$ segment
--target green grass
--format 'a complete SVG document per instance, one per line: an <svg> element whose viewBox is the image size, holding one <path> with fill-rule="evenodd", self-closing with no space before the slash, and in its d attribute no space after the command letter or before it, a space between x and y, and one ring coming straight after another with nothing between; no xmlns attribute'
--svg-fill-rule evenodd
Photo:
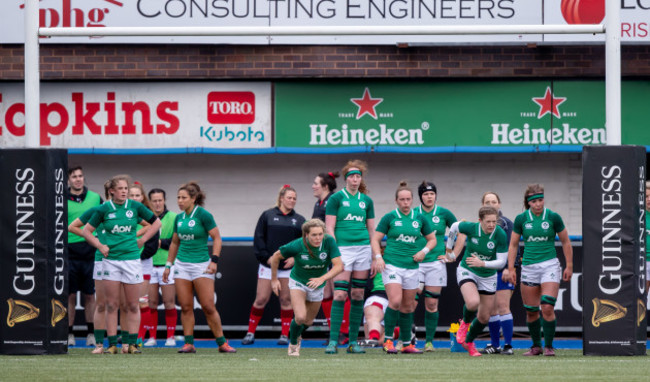
<svg viewBox="0 0 650 382"><path fill-rule="evenodd" d="M197 354L177 354L175 349L145 349L142 355L91 355L88 349L72 349L68 355L48 356L0 356L0 381L16 380L25 381L37 380L88 381L118 380L127 381L155 380L160 381L196 380L247 381L387 381L432 380L523 381L527 380L560 382L567 380L613 381L650 381L650 360L646 357L584 357L580 350L559 350L556 358L541 357L522 357L523 350L517 350L515 356L484 356L477 359L471 358L465 353L450 353L447 348L423 355L386 355L379 349L370 349L366 355L350 355L339 349L340 353L336 355L325 355L322 349L303 349L299 358L288 358L285 349L238 349L238 354L219 354L216 349L199 349Z"/></svg>

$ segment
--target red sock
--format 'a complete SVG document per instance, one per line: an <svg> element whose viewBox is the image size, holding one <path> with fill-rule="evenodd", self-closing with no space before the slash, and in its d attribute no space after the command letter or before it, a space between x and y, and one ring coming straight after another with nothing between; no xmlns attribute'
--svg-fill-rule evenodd
<svg viewBox="0 0 650 382"><path fill-rule="evenodd" d="M343 319L341 325L340 332L343 333L348 334L349 332L349 316L351 304L349 297L346 300L344 307L344 314Z"/></svg>
<svg viewBox="0 0 650 382"><path fill-rule="evenodd" d="M281 335L288 336L290 331L290 325L293 318L293 312L292 308L287 310L281 310Z"/></svg>
<svg viewBox="0 0 650 382"><path fill-rule="evenodd" d="M149 320L149 338L151 338L156 339L157 335L158 317L158 310L156 309L150 309Z"/></svg>
<svg viewBox="0 0 650 382"><path fill-rule="evenodd" d="M252 306L249 318L249 323L248 332L251 333L255 333L257 327L263 315L264 309L264 308L259 309Z"/></svg>
<svg viewBox="0 0 650 382"><path fill-rule="evenodd" d="M173 337L176 329L178 315L176 310L177 309L174 308L170 309L166 309L165 312L165 318L167 329L167 338Z"/></svg>
<svg viewBox="0 0 650 382"><path fill-rule="evenodd" d="M369 339L375 340L379 340L380 338L380 332L377 330L371 330L369 333Z"/></svg>
<svg viewBox="0 0 650 382"><path fill-rule="evenodd" d="M397 340L399 339L400 331L399 327L396 326L394 330L394 334L393 337L396 341Z"/></svg>
<svg viewBox="0 0 650 382"><path fill-rule="evenodd" d="M145 335L148 328L150 310L148 306L140 308L141 315L140 324L140 326L138 332L138 338L143 339Z"/></svg>
<svg viewBox="0 0 650 382"><path fill-rule="evenodd" d="M330 326L331 309L332 307L333 298L331 297L322 301L321 308L327 321L328 327Z"/></svg>

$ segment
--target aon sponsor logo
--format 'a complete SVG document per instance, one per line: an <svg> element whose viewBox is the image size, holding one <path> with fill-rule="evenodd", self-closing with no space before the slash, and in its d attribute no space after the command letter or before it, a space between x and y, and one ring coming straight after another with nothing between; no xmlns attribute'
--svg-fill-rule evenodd
<svg viewBox="0 0 650 382"><path fill-rule="evenodd" d="M350 213L343 219L346 221L356 221L363 222L363 220L364 220L362 216L353 215Z"/></svg>
<svg viewBox="0 0 650 382"><path fill-rule="evenodd" d="M132 227L130 226L123 226L117 225L112 228L111 233L115 234L116 233L120 233L131 232Z"/></svg>
<svg viewBox="0 0 650 382"><path fill-rule="evenodd" d="M401 234L397 237L396 241L398 241L408 243L415 243L417 238L418 237L414 236Z"/></svg>
<svg viewBox="0 0 650 382"><path fill-rule="evenodd" d="M527 242L546 242L550 239L547 237L538 237L532 236L527 239Z"/></svg>
<svg viewBox="0 0 650 382"><path fill-rule="evenodd" d="M324 265L306 265L302 268L305 269L321 269L325 267Z"/></svg>
<svg viewBox="0 0 650 382"><path fill-rule="evenodd" d="M194 234L180 234L178 235L180 239L185 241L190 240L194 240Z"/></svg>

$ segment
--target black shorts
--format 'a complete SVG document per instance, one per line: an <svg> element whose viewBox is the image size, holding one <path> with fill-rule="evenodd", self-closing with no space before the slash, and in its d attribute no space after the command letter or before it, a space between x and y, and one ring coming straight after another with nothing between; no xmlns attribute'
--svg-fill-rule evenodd
<svg viewBox="0 0 650 382"><path fill-rule="evenodd" d="M71 259L69 262L69 293L73 294L80 291L84 294L90 295L95 293L93 275L94 259L90 261L86 260L77 260Z"/></svg>

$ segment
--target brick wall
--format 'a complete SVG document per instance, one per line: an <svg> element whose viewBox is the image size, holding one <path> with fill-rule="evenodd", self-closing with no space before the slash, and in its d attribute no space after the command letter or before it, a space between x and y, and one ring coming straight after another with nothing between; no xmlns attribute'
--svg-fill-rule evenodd
<svg viewBox="0 0 650 382"><path fill-rule="evenodd" d="M61 80L188 79L247 79L304 78L523 78L544 77L548 78L603 77L605 70L604 45L574 46L539 46L419 47L401 48L394 46L235 46L213 45L41 45L42 80ZM622 49L622 72L625 77L650 76L650 45L632 46L624 45ZM23 76L23 45L0 45L0 80L21 80Z"/></svg>

